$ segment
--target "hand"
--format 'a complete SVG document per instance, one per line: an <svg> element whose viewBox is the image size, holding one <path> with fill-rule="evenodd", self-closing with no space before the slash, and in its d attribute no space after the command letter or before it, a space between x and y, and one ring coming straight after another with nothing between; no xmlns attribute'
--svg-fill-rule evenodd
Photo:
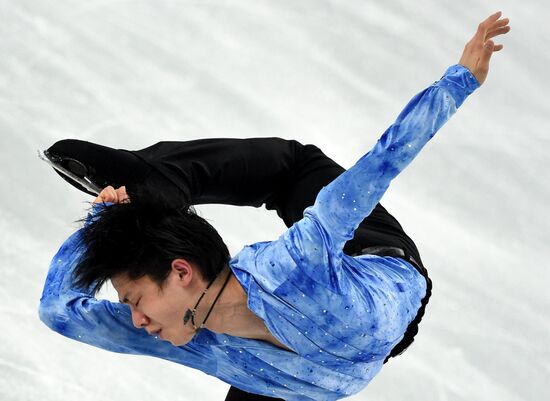
<svg viewBox="0 0 550 401"><path fill-rule="evenodd" d="M95 199L93 203L97 203L110 202L117 204L118 203L126 203L130 202L130 199L126 192L125 186L122 186L115 190L113 186L108 186L102 190L98 197Z"/></svg>
<svg viewBox="0 0 550 401"><path fill-rule="evenodd" d="M458 63L469 69L476 78L481 86L484 82L488 73L490 59L493 53L502 50L503 45L499 44L497 45L490 39L496 36L505 34L510 31L509 18L500 19L502 13L498 12L488 17L489 18L479 24L477 31L473 37L466 45L463 53Z"/></svg>

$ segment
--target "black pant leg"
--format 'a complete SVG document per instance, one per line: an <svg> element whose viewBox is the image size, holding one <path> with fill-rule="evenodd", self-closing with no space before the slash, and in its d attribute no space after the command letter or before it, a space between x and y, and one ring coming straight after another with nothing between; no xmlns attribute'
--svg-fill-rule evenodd
<svg viewBox="0 0 550 401"><path fill-rule="evenodd" d="M304 209L313 204L319 191L345 170L314 145L303 145L296 141L289 141L278 138L229 139L224 138L175 142L161 142L139 151L115 149L79 140L70 139L59 141L48 149L52 154L78 160L88 166L97 185L101 187L126 185L128 194L132 197L140 187L150 192L162 194L165 199L178 203L194 204L213 203L254 206L258 207L265 203L267 209L275 210L288 227L302 218ZM405 249L418 263L422 264L419 253L414 243L394 217L378 204L372 212L357 228L354 239L348 242L343 250L348 254L357 254L364 248L372 246L395 246Z"/></svg>
<svg viewBox="0 0 550 401"><path fill-rule="evenodd" d="M232 386L229 391L224 401L285 401L280 398L273 398L261 395L250 393Z"/></svg>

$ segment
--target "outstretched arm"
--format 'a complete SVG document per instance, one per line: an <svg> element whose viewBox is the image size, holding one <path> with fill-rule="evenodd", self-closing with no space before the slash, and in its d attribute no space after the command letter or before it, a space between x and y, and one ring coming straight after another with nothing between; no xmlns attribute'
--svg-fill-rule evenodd
<svg viewBox="0 0 550 401"><path fill-rule="evenodd" d="M351 236L361 220L368 215L387 189L390 183L416 156L441 127L455 112L469 94L473 92L486 77L492 52L502 49L501 45L494 45L490 38L508 32L507 19L499 19L502 13L496 13L480 24L478 30L472 39L466 46L461 61L466 65L457 65L450 67L441 79L414 97L407 105L395 121L382 136L372 150L365 155L351 168L322 190L317 198L314 206L305 210L305 218L287 232L287 244L296 244L296 251L301 254L305 253L314 261L326 259L326 250L330 251L331 257L340 258L343 245ZM314 247L311 243L323 243L324 247Z"/></svg>
<svg viewBox="0 0 550 401"><path fill-rule="evenodd" d="M196 352L192 344L179 347L173 347L168 343L151 336L143 329L138 329L133 326L130 309L127 305L116 302L95 299L92 289L79 287L74 284L72 272L77 263L81 253L80 248L82 229L69 236L52 260L45 283L39 307L39 315L41 319L49 328L71 339L114 352L130 354L150 355L186 365L213 374L211 366L215 366L209 358Z"/></svg>

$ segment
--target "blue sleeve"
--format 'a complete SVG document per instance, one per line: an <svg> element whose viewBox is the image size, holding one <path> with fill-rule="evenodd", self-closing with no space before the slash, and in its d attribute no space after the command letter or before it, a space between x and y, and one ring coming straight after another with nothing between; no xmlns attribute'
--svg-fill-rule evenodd
<svg viewBox="0 0 550 401"><path fill-rule="evenodd" d="M94 297L90 288L79 288L74 283L72 273L81 254L80 241L82 230L79 230L69 237L63 244L51 262L40 301L39 310L40 319L51 329L71 339L114 352L130 354L149 355L169 360L208 372L212 370L208 364L215 369L216 363L208 357L198 353L193 347L185 346L177 347L147 334L144 329L138 329L133 326L130 309L127 305L106 300L99 300Z"/></svg>
<svg viewBox="0 0 550 401"><path fill-rule="evenodd" d="M39 314L42 321L53 330L67 337L112 351L126 353L139 353L135 348L136 344L147 342L155 339L149 338L145 330L138 330L133 327L128 305L95 299L89 290L84 288L78 288L73 284L72 273L80 255L79 246L81 231L79 230L66 240L52 260L45 283L42 296L40 301Z"/></svg>
<svg viewBox="0 0 550 401"><path fill-rule="evenodd" d="M314 205L305 210L303 219L286 232L287 243L304 258L309 256L311 262L320 262L327 259L340 258L344 244L353 237L353 233L361 221L368 216L382 197L391 182L414 158L471 93L480 85L468 69L460 65L450 66L442 78L412 98L393 124L389 127L371 150L358 160L356 164L320 191ZM324 246L318 246L321 242Z"/></svg>

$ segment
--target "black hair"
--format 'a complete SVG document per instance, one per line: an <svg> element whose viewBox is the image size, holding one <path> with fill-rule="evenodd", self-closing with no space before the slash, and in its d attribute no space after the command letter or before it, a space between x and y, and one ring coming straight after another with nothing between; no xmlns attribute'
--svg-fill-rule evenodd
<svg viewBox="0 0 550 401"><path fill-rule="evenodd" d="M228 248L216 230L203 218L197 215L193 208L188 205L170 202L159 194L152 194L143 189L130 194L131 202L95 207L96 211L85 221L80 246L83 252L74 271L74 278L76 285L85 287L97 292L105 282L120 274L125 274L132 281L148 275L161 289L171 269L171 263L174 259L182 258L195 265L205 280L210 282L226 266L230 257Z"/></svg>

